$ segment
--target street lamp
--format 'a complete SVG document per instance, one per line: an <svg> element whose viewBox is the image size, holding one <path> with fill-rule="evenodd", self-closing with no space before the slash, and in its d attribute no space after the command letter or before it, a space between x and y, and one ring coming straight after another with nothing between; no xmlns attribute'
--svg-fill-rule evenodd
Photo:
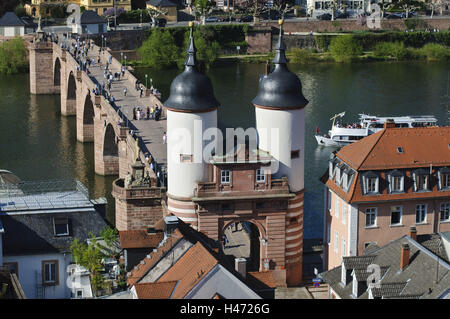
<svg viewBox="0 0 450 319"><path fill-rule="evenodd" d="M148 86L147 85L148 83L147 82L148 74L145 74L146 82L146 89Z"/></svg>
<svg viewBox="0 0 450 319"><path fill-rule="evenodd" d="M126 55L124 56L125 60L125 68L127 65L127 56Z"/></svg>
<svg viewBox="0 0 450 319"><path fill-rule="evenodd" d="M103 50L103 47L104 35L103 34L101 35L102 41L101 47Z"/></svg>
<svg viewBox="0 0 450 319"><path fill-rule="evenodd" d="M123 63L123 52L120 53L121 57L121 63Z"/></svg>

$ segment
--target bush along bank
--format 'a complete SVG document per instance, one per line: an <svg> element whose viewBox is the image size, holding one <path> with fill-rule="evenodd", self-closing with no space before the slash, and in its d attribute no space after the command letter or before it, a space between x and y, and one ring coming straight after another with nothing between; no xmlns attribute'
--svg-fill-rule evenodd
<svg viewBox="0 0 450 319"><path fill-rule="evenodd" d="M443 32L397 32L331 35L316 35L316 43L319 50L293 49L289 53L293 62L302 63L329 62L359 62L363 61L416 60L439 61L450 59L450 32L445 31Z"/></svg>
<svg viewBox="0 0 450 319"><path fill-rule="evenodd" d="M25 44L22 38L18 37L4 42L0 44L0 74L12 74L27 73L29 69L28 54Z"/></svg>

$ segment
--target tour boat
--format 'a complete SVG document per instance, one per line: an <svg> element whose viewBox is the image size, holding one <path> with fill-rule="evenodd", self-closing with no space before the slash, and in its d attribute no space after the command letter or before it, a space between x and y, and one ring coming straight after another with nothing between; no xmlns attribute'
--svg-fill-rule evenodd
<svg viewBox="0 0 450 319"><path fill-rule="evenodd" d="M332 146L341 147L347 145L363 138L384 129L384 123L391 120L395 122L395 127L420 127L437 126L437 119L432 115L414 116L386 117L381 117L364 114L359 114L359 123L346 124L342 122L341 118L346 114L343 112L333 116L330 120L332 120L332 126L328 133L323 135L316 129L315 137L319 145L326 146Z"/></svg>

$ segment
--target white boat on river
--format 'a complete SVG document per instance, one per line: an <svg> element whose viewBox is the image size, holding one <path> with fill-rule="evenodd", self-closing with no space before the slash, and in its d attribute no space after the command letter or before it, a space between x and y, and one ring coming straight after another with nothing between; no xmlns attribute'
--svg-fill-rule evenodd
<svg viewBox="0 0 450 319"><path fill-rule="evenodd" d="M326 146L332 146L341 147L347 145L363 138L384 129L384 123L391 120L395 122L395 127L420 127L437 126L437 119L433 116L429 115L415 116L387 117L381 117L364 114L359 114L359 123L346 124L342 122L342 117L346 114L343 112L333 116L330 120L333 120L331 130L328 131L329 134L321 135L317 128L315 137L319 145Z"/></svg>

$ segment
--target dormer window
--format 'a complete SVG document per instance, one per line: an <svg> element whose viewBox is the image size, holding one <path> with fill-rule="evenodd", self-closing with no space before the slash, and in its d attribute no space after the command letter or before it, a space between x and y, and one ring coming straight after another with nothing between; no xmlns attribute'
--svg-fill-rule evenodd
<svg viewBox="0 0 450 319"><path fill-rule="evenodd" d="M345 192L348 192L349 188L352 183L354 175L354 171L348 167L344 170L343 176L342 187Z"/></svg>
<svg viewBox="0 0 450 319"><path fill-rule="evenodd" d="M373 172L366 172L362 177L363 181L362 186L363 184L363 193L366 195L373 194L377 194L379 191L379 177Z"/></svg>
<svg viewBox="0 0 450 319"><path fill-rule="evenodd" d="M427 191L429 188L429 175L427 171L423 169L418 169L413 172L414 186L414 191Z"/></svg>
<svg viewBox="0 0 450 319"><path fill-rule="evenodd" d="M69 222L68 218L55 218L53 219L54 223L54 235L57 236L68 236L69 234Z"/></svg>
<svg viewBox="0 0 450 319"><path fill-rule="evenodd" d="M445 167L438 169L438 175L439 189L442 190L449 190L450 188L450 168L446 167Z"/></svg>
<svg viewBox="0 0 450 319"><path fill-rule="evenodd" d="M389 192L392 193L396 193L403 192L404 190L404 174L397 170L395 170L388 173L389 185Z"/></svg>
<svg viewBox="0 0 450 319"><path fill-rule="evenodd" d="M403 149L400 145L398 148L397 146L397 152L400 154L404 153Z"/></svg>

